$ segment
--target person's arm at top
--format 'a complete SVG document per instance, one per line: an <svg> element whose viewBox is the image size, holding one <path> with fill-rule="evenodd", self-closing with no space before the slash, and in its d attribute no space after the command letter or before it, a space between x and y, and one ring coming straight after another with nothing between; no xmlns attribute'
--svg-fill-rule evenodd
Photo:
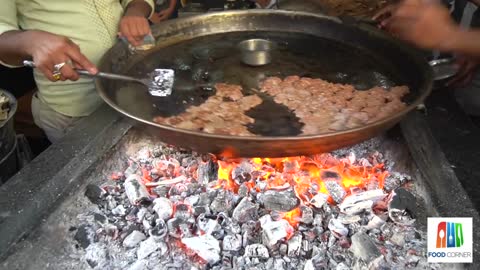
<svg viewBox="0 0 480 270"><path fill-rule="evenodd" d="M476 56L480 56L480 31L463 29L453 21L447 8L442 5L438 2L413 0L405 0L398 5L387 9L375 16L374 19L385 17L381 22L381 26L399 38L412 43L424 49L433 49L448 52L453 52Z"/></svg>
<svg viewBox="0 0 480 270"><path fill-rule="evenodd" d="M14 0L4 0L0 12L0 62L7 66L13 67L22 66L22 61L28 59L33 59L37 67L46 77L52 81L56 81L53 76L54 65L71 60L73 64L77 67L85 69L92 73L96 73L97 69L80 51L79 47L66 37L55 35L47 32L34 30L22 31L18 28L16 4ZM69 65L65 65L61 70L61 80L78 80L78 75Z"/></svg>
<svg viewBox="0 0 480 270"><path fill-rule="evenodd" d="M151 33L150 27L147 19L151 16L154 10L154 4L153 0L125 0L121 2L125 8L125 13L122 19L121 19L119 28L121 35L125 37L132 45L137 46L141 45L143 38L147 35Z"/></svg>
<svg viewBox="0 0 480 270"><path fill-rule="evenodd" d="M159 12L154 14L151 18L150 20L154 23L158 23L165 20L169 19L172 15L175 10L177 3L178 0L169 0L169 5L167 9L159 11Z"/></svg>

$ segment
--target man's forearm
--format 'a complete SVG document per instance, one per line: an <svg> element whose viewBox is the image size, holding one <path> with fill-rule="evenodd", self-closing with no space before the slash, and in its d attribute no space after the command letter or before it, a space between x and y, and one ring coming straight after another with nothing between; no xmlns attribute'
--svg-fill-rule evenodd
<svg viewBox="0 0 480 270"><path fill-rule="evenodd" d="M31 37L32 31L25 31L15 30L5 32L0 35L0 60L6 64L11 65L17 66L22 65L23 60L30 58L29 50L29 46L36 46L31 43L32 39Z"/></svg>
<svg viewBox="0 0 480 270"><path fill-rule="evenodd" d="M143 0L134 0L128 4L125 14L125 15L132 16L141 16L147 18L149 17L152 11L151 7L148 3Z"/></svg>
<svg viewBox="0 0 480 270"><path fill-rule="evenodd" d="M449 37L450 41L446 42L444 46L440 50L460 53L477 57L480 57L480 30L465 30L459 28L451 37Z"/></svg>
<svg viewBox="0 0 480 270"><path fill-rule="evenodd" d="M177 0L170 0L169 7L169 9L173 10L175 9L177 4Z"/></svg>

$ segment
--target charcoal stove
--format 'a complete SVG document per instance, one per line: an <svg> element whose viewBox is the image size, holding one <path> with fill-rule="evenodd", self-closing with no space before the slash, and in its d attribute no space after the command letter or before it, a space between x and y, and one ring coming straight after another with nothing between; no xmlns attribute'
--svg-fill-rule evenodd
<svg viewBox="0 0 480 270"><path fill-rule="evenodd" d="M185 191L180 184L174 191L159 188L158 193L169 192L169 202L158 200L152 206L159 205L156 213L181 219L192 215L196 217L195 226L201 227L202 234L185 227L185 223L165 222L166 227L178 226L177 237L163 235L162 226L146 229L147 223L142 222L128 232L117 222L128 223L132 213L129 199L123 194L124 207L110 207L117 214L117 221L108 223L124 229L123 233L105 225L107 214L89 200L104 192L94 187L114 184L113 178L126 178L129 157L148 158L142 149L160 147L155 155L169 155L214 164L225 165L232 164L232 160L222 161L228 163L211 163L208 155L195 158L189 153L161 145L157 140L144 134L141 128L134 127L130 121L121 118L106 106L94 116L97 121L86 120L68 137L42 154L0 189L0 235L1 269L36 269L40 266L45 269L89 269L95 266L99 269L110 269L113 264L122 269L181 269L190 264L202 270L208 266L230 265L230 269L238 266L263 268L296 266L302 269L317 266L342 268L394 260L413 266L423 266L425 253L412 250L420 249L427 216L460 216L473 217L475 225L478 221L478 215L454 174L435 145L420 113L414 113L403 122L402 134L386 134L371 141L333 154L338 158L352 158L348 155L352 150L360 160L373 150L383 154L387 171L411 176L412 180L404 187L416 197L417 211L413 228L420 233L418 246L413 245L410 254L398 246L405 242L408 247L413 231L382 227L384 231L376 236L369 231L363 234L350 224L343 224L338 215L326 216L319 237L309 239L303 234L319 223L318 210L314 208L291 211L288 202L274 200L278 196L295 201L297 197L283 187L267 190L261 205L270 205L268 210L239 197L235 202L226 200L228 187L223 171L215 166L205 168L201 183L208 184L198 195L217 189L211 199L221 198L214 208L220 213L224 207L232 207L228 215L201 215L201 209L191 208L197 199L192 197L180 204L176 201ZM270 231L256 240L247 238L248 245L238 247L244 242L242 233L234 234L223 231L223 235L217 230L218 224L232 219L249 221L253 230ZM248 189L239 185L236 196L245 196ZM170 183L186 183L185 179L171 176ZM324 202L320 212L337 209ZM141 205L150 199L143 201L141 193L132 201ZM474 233L474 253L478 254L478 235ZM240 248L240 261L235 261L231 254ZM455 265L455 267L477 269L476 264ZM165 204L176 205L172 212L165 211ZM172 242L163 239L183 239L173 248ZM322 195L310 202L321 204ZM316 256L325 256L328 260L315 261ZM324 177L334 179L337 175L327 173ZM426 161L430 162L434 168L424 166ZM455 201L446 200L455 193ZM111 175L122 171L125 176ZM105 242L106 235L115 236ZM215 253L220 248L227 253ZM404 259L397 259L403 251ZM410 129L417 132L413 138ZM121 187L123 179L116 183ZM238 207L242 207L242 211L234 211ZM108 257L107 264L101 259ZM137 170L140 177L146 177Z"/></svg>

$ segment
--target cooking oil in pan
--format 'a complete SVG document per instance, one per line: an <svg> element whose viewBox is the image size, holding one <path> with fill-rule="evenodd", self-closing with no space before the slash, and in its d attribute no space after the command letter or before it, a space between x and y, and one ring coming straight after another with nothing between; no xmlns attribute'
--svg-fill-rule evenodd
<svg viewBox="0 0 480 270"><path fill-rule="evenodd" d="M301 34L269 32L240 32L205 36L157 50L143 62L133 67L130 73L134 75L140 75L154 68L170 68L175 70L176 75L173 93L169 98L159 98L149 97L145 105L154 108L147 113L139 109L140 117L151 119L155 116L173 116L185 111L190 106L199 105L215 93L213 85L219 82L242 85L246 95L254 93L249 89L257 89L261 81L270 76L284 77L294 75L306 77L319 78L335 83L352 84L359 90L365 90L377 86L386 88L403 83L400 78L395 78L396 70L394 66L384 62L375 55L365 50L346 44L328 39ZM255 134L267 136L282 136L297 135L301 133L302 124L296 116L286 107L275 103L268 99L264 99L264 103L246 113L256 122L247 128ZM257 67L253 67L242 63L238 45L242 41L254 38L266 39L273 42L275 46L271 53L272 59L270 64Z"/></svg>

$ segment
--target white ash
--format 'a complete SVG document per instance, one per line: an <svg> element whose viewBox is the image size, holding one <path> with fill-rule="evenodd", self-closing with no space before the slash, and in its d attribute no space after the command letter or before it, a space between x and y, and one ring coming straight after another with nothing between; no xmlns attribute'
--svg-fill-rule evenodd
<svg viewBox="0 0 480 270"><path fill-rule="evenodd" d="M318 193L310 200L310 204L311 204L317 208L322 208L325 203L327 203L328 198L328 194Z"/></svg>
<svg viewBox="0 0 480 270"><path fill-rule="evenodd" d="M221 253L220 245L217 239L216 239L210 235L203 235L198 237L186 238L182 238L182 243L188 248L192 250L199 256L204 260L211 264L217 263L220 259L220 251Z"/></svg>
<svg viewBox="0 0 480 270"><path fill-rule="evenodd" d="M132 248L136 246L142 241L146 239L146 237L143 233L136 230L135 230L126 237L123 242L123 246L127 247L128 248Z"/></svg>
<svg viewBox="0 0 480 270"><path fill-rule="evenodd" d="M132 205L137 205L145 201L148 201L150 198L148 191L143 183L143 182L139 175L131 174L125 181L125 192Z"/></svg>
<svg viewBox="0 0 480 270"><path fill-rule="evenodd" d="M347 195L345 190L337 181L333 181L329 180L331 181L326 181L324 182L327 190L332 198L336 203L340 203L345 197Z"/></svg>
<svg viewBox="0 0 480 270"><path fill-rule="evenodd" d="M167 247L165 243L161 242L157 242L154 238L151 237L141 242L139 247L137 250L137 255L138 259L144 259L151 255L153 253L158 250L160 250L160 256L163 256L166 252L167 251Z"/></svg>
<svg viewBox="0 0 480 270"><path fill-rule="evenodd" d="M242 247L242 239L241 235L237 234L235 235L226 235L223 241L223 250L226 251L239 251Z"/></svg>
<svg viewBox="0 0 480 270"><path fill-rule="evenodd" d="M296 235L295 235L288 240L288 253L287 253L289 257L297 257L301 254L300 253L302 242L302 236L298 234Z"/></svg>
<svg viewBox="0 0 480 270"><path fill-rule="evenodd" d="M286 220L282 219L278 221L272 221L270 215L267 215L260 218L260 223L263 231L263 235L264 243L269 246L273 246L279 241L287 237L289 233L293 233L293 229L291 226Z"/></svg>
<svg viewBox="0 0 480 270"><path fill-rule="evenodd" d="M295 186L287 183L277 189L269 189L268 184L258 179L267 172L255 169L249 161L238 162L241 166L231 171L231 177L238 185L238 193L218 187L218 163L208 155L200 155L167 147L145 147L137 156L131 157L128 168L114 181L109 181L102 187L106 192L101 192L97 202L98 208L80 218L82 224L88 225L95 234L85 247L86 255L81 258L97 269L316 269L349 269L371 267L402 269L408 267L433 268L427 263L424 251L426 247L426 234L410 226L396 225L389 216L399 210L403 219L412 220L410 205L401 207L391 203L392 196L381 200L389 192L386 187L382 190L347 190L341 186L338 175L333 172L322 175L330 184L326 185L329 195L318 192L319 186L312 185L304 199L300 200L295 191ZM377 165L384 161L381 153L375 152L374 143L368 142L349 149L337 151L332 154L324 154L314 160L322 163L334 160L342 160L358 165ZM301 175L301 168L297 161L284 163L286 173L280 173L276 176L287 180L294 173ZM300 207L300 216L293 218L297 224L293 226L285 219L285 213ZM125 178L140 183L134 190L133 194L126 193ZM366 235L370 241L366 247L358 239L364 240ZM143 181L144 177L150 178L147 186ZM384 256L376 257L380 248ZM253 183L259 190L249 188ZM146 187L152 192L145 195ZM331 204L332 197L338 204ZM397 179L395 172L389 172ZM367 188L376 188L374 184Z"/></svg>
<svg viewBox="0 0 480 270"><path fill-rule="evenodd" d="M245 256L248 257L260 258L265 259L269 258L269 254L268 250L264 245L260 244L254 244L247 246L245 249Z"/></svg>

